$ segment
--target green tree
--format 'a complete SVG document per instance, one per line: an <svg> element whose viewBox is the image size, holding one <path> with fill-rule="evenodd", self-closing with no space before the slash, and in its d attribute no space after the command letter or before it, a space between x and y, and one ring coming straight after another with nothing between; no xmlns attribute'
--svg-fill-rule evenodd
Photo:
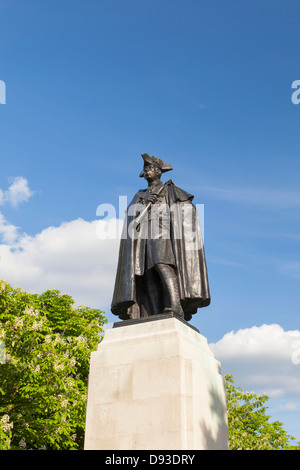
<svg viewBox="0 0 300 470"><path fill-rule="evenodd" d="M264 404L270 399L266 394L258 395L252 392L245 392L240 388L235 387L232 375L226 375L226 388L228 416L229 444L230 450L300 450L300 441L294 444L290 441L296 441L295 437L288 435L283 428L283 424L278 421L270 422L270 416L266 414L267 407Z"/></svg>
<svg viewBox="0 0 300 470"><path fill-rule="evenodd" d="M103 325L107 321L100 310L82 306L75 309L73 299L67 295L63 295L57 290L47 291L40 295L24 292L17 288L13 288L5 282L0 281L0 340L5 346L5 360L0 361L0 449L83 449L87 388L90 354L102 339Z"/></svg>

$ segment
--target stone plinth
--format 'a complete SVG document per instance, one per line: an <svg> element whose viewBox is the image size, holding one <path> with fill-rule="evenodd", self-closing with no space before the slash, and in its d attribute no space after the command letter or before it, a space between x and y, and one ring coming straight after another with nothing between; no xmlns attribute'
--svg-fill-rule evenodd
<svg viewBox="0 0 300 470"><path fill-rule="evenodd" d="M108 330L97 351L91 354L86 421L85 449L124 450L184 450L207 449L228 449L228 440L225 387L219 363L208 346L206 338L186 323L171 315L170 317L159 316L159 320L143 322L133 324L122 322L122 326Z"/></svg>

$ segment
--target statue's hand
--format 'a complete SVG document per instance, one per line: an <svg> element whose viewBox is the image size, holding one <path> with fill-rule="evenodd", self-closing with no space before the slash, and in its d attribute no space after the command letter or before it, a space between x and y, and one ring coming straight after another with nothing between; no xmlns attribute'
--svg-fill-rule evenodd
<svg viewBox="0 0 300 470"><path fill-rule="evenodd" d="M155 203L157 201L158 197L156 194L152 194L148 197L147 202Z"/></svg>

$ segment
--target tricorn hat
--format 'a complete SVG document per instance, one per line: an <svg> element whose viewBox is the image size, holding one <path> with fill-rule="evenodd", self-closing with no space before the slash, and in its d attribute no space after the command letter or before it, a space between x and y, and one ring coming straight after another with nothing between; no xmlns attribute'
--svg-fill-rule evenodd
<svg viewBox="0 0 300 470"><path fill-rule="evenodd" d="M162 173L165 172L172 170L173 168L171 165L156 157L148 154L146 153L141 154L142 158L143 156L144 164L144 168L148 165L153 165L157 167L161 170ZM139 176L142 177L144 176L144 171L142 171Z"/></svg>

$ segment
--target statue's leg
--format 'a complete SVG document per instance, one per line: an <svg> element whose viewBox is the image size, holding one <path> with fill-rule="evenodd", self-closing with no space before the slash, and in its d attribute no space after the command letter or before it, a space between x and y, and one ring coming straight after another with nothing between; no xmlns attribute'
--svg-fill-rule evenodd
<svg viewBox="0 0 300 470"><path fill-rule="evenodd" d="M167 292L169 300L169 305L167 305L163 312L172 312L179 315L183 316L179 293L178 282L176 273L173 267L169 265L161 263L155 264L155 268L159 275L163 285L165 291Z"/></svg>
<svg viewBox="0 0 300 470"><path fill-rule="evenodd" d="M158 274L155 269L151 268L146 270L144 277L146 286L147 294L148 315L157 315L162 313L163 309L163 301L162 297L163 295L162 291L160 278Z"/></svg>

